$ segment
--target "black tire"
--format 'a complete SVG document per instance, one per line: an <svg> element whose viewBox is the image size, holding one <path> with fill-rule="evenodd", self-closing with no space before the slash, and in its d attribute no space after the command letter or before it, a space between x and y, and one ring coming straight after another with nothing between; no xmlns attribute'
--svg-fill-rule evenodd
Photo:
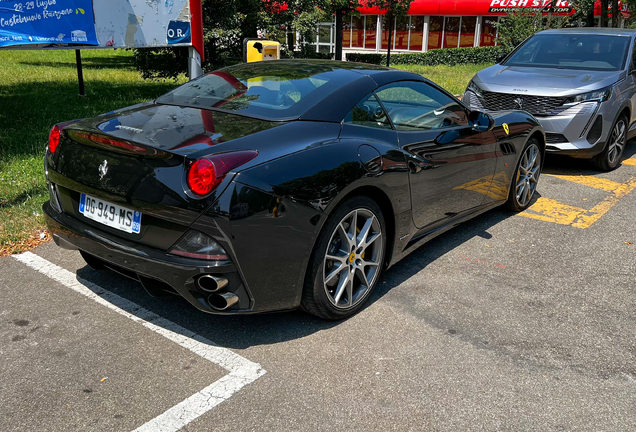
<svg viewBox="0 0 636 432"><path fill-rule="evenodd" d="M620 114L615 121L609 134L604 150L593 158L593 161L598 170L606 172L612 171L618 167L621 161L626 144L628 121L626 114ZM617 128L623 131L622 133L617 130ZM623 136L617 138L617 134ZM617 147L620 150L616 151Z"/></svg>
<svg viewBox="0 0 636 432"><path fill-rule="evenodd" d="M520 212L528 208L532 202L533 197L537 186L543 164L541 146L538 140L534 138L530 138L526 143L522 151L514 172L512 178L508 199L506 203L506 207L513 212ZM527 187L529 196L524 195L521 191L521 197L518 196L518 185L523 182L521 176L524 172L534 172L533 176L526 175L525 178L530 179L519 187ZM536 154L536 159L532 164L532 170L527 169L530 159L526 159L532 149Z"/></svg>
<svg viewBox="0 0 636 432"><path fill-rule="evenodd" d="M308 313L327 320L338 320L347 318L355 314L365 305L381 276L386 255L386 228L382 212L377 203L368 197L359 195L347 199L339 205L327 220L318 238L310 259L303 289L301 308ZM359 234L355 236L356 246L352 246L342 239L342 235L348 235L347 231L352 230L352 214L355 210L360 211L355 213L357 232L364 217L371 220L368 238ZM337 275L330 279L336 284L333 288L324 280L333 273ZM346 261L331 260L326 256L329 249L330 256L338 256ZM362 246L367 242L360 243L361 237L372 241L362 250ZM350 275L354 275L351 281L351 291L347 290ZM367 286L362 283L362 274L367 280ZM347 278L346 285L341 285L343 276ZM376 225L370 217L370 213L377 219ZM369 282L367 271L374 274ZM338 230L342 222L343 230ZM360 285L356 292L356 282ZM350 218L348 225L345 218ZM341 291L341 297L336 296ZM351 297L347 298L350 291ZM374 263L368 265L363 263Z"/></svg>

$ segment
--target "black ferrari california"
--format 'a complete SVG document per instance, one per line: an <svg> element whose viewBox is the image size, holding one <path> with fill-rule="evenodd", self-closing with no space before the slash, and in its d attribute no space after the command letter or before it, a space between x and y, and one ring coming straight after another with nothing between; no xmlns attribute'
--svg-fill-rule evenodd
<svg viewBox="0 0 636 432"><path fill-rule="evenodd" d="M485 113L469 109L445 90L419 75L382 67L333 61L273 61L232 66L197 78L152 101L95 117L56 125L52 128L44 162L51 199L43 206L51 233L58 246L79 251L91 268L113 270L136 280L152 295L179 294L202 312L229 314L290 310L298 308L327 319L342 319L359 311L368 300L383 271L433 237L489 209L506 203L512 211L521 211L530 205L540 175L545 148L545 135L540 125L529 113L517 111Z"/></svg>

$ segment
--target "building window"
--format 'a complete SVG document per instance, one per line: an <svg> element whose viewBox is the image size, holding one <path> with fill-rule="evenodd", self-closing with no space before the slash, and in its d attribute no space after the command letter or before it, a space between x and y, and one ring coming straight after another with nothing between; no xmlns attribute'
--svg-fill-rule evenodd
<svg viewBox="0 0 636 432"><path fill-rule="evenodd" d="M444 17L438 16L431 16L429 23L428 46L428 50L441 48L442 44L441 43L443 31L443 23Z"/></svg>
<svg viewBox="0 0 636 432"><path fill-rule="evenodd" d="M365 17L365 37L364 48L370 48L375 49L376 47L377 19L377 15L369 15Z"/></svg>
<svg viewBox="0 0 636 432"><path fill-rule="evenodd" d="M351 31L352 27L352 23L351 16L347 15L343 15L343 39L342 44L343 48L347 48L351 46L351 38L352 34Z"/></svg>
<svg viewBox="0 0 636 432"><path fill-rule="evenodd" d="M382 34L381 49L386 50L388 47L388 40L389 34L388 30L389 26L389 22L385 15L382 18ZM395 27L394 23L392 27L393 28L393 32L395 35ZM392 44L394 40L394 36L392 39Z"/></svg>
<svg viewBox="0 0 636 432"><path fill-rule="evenodd" d="M461 18L460 47L473 47L475 40L476 16L465 16Z"/></svg>
<svg viewBox="0 0 636 432"><path fill-rule="evenodd" d="M396 29L395 36L394 40L395 40L394 46L396 50L407 50L409 47L409 25L410 17L407 16L396 20L396 24L395 29Z"/></svg>
<svg viewBox="0 0 636 432"><path fill-rule="evenodd" d="M443 48L457 48L459 41L460 17L446 17L444 25Z"/></svg>
<svg viewBox="0 0 636 432"><path fill-rule="evenodd" d="M325 22L323 23L319 23L317 30L317 38L316 42L317 46L317 52L324 53L331 53L335 51L334 42L334 24L330 22Z"/></svg>
<svg viewBox="0 0 636 432"><path fill-rule="evenodd" d="M497 32L494 24L496 23L498 18L481 17L481 27L480 46L494 46L496 42L496 36Z"/></svg>
<svg viewBox="0 0 636 432"><path fill-rule="evenodd" d="M410 39L409 50L422 51L423 38L424 16L412 16L410 23Z"/></svg>
<svg viewBox="0 0 636 432"><path fill-rule="evenodd" d="M365 17L359 17L353 16L352 19L351 29L352 27L351 47L357 47L362 48L364 43L364 21Z"/></svg>
<svg viewBox="0 0 636 432"><path fill-rule="evenodd" d="M394 19L392 41L392 49L401 50L409 50L409 26L410 18L407 16L399 19ZM383 16L382 33L382 42L381 49L386 50L388 46L388 30L389 24L387 19Z"/></svg>

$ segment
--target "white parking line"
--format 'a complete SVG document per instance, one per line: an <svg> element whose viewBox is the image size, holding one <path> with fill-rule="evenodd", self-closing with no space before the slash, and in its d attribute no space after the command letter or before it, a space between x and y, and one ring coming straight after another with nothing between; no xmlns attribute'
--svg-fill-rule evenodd
<svg viewBox="0 0 636 432"><path fill-rule="evenodd" d="M170 432L177 431L225 400L241 389L266 373L259 364L250 361L227 349L214 345L211 341L160 316L91 282L79 278L75 274L52 263L30 252L12 256L37 271L83 295L163 336L198 355L228 370L228 374L168 410L135 430L139 432Z"/></svg>

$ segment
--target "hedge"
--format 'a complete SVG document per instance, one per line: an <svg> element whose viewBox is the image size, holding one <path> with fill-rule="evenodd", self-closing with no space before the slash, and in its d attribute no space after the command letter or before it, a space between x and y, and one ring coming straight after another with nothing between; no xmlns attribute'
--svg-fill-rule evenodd
<svg viewBox="0 0 636 432"><path fill-rule="evenodd" d="M494 63L497 56L506 52L505 48L498 46L492 47L476 47L445 49L436 49L421 53L395 54L391 54L391 64L406 64L432 66L441 65L447 65L452 66L462 64L471 64ZM367 63L382 65L386 65L386 54L372 53L349 53L345 56L347 61Z"/></svg>

